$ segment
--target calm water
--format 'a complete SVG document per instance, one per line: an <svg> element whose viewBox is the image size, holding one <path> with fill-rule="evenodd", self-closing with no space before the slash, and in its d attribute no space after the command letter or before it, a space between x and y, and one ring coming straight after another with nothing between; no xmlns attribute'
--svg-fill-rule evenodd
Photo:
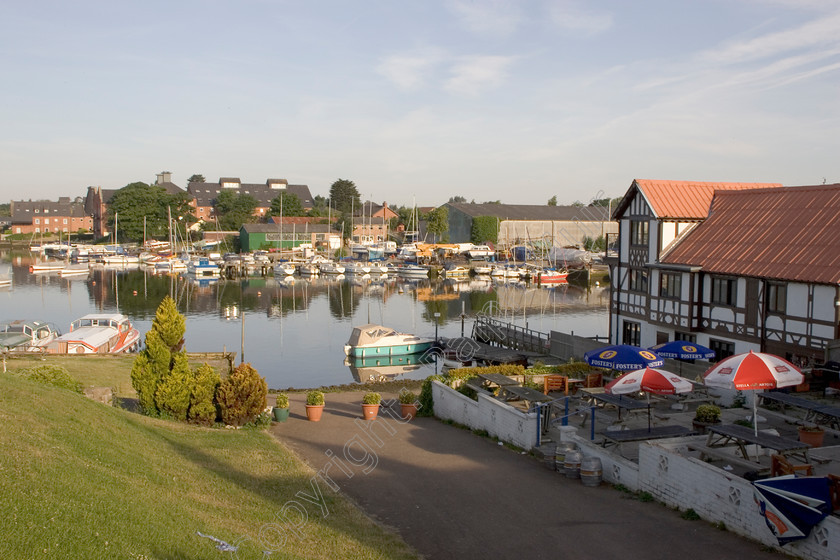
<svg viewBox="0 0 840 560"><path fill-rule="evenodd" d="M13 286L0 289L0 319L44 319L66 332L72 320L91 312L120 312L129 316L142 335L149 329L156 308L164 296L171 295L186 318L186 349L191 352L240 351L244 321L245 358L266 378L270 388L305 387L344 383L398 374L406 378L423 378L435 371L435 365L406 362L345 364L343 348L354 325L374 322L419 335L435 335L435 313L439 313L439 336L461 336L463 309L465 334L470 335L475 315L491 304L500 318L543 332L558 330L585 336L608 335L608 287L584 288L573 284L554 288L532 288L517 284L498 284L487 280L455 281L404 281L398 278L295 278L291 282L277 281L274 277L208 281L181 276L157 275L139 268L132 270L93 268L89 276L62 278L55 274L31 274L28 269L33 260L28 254L6 254L0 260L13 263Z"/></svg>

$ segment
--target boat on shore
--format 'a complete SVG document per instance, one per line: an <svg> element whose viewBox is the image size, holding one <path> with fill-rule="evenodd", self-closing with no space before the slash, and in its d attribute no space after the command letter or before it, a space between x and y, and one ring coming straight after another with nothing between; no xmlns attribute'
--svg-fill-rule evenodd
<svg viewBox="0 0 840 560"><path fill-rule="evenodd" d="M127 317L121 314L88 314L72 322L70 332L55 338L46 345L46 352L57 354L97 354L129 352L138 348L140 340L140 334Z"/></svg>
<svg viewBox="0 0 840 560"><path fill-rule="evenodd" d="M435 339L419 337L413 334L401 333L392 328L374 324L368 324L354 327L348 342L344 347L346 356L365 358L375 356L392 356L420 353L430 349Z"/></svg>
<svg viewBox="0 0 840 560"><path fill-rule="evenodd" d="M38 321L14 320L0 324L0 348L18 352L35 352L40 351L50 342L61 334L55 326L49 323Z"/></svg>

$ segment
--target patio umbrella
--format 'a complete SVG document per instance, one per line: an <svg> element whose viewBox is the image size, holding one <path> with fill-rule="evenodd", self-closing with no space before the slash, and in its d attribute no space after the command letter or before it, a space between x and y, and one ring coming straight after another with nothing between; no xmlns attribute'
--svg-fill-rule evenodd
<svg viewBox="0 0 840 560"><path fill-rule="evenodd" d="M651 367L659 367L664 365L664 360L656 354L648 350L632 345L611 345L586 352L584 356L585 361L591 366L622 371L629 371Z"/></svg>
<svg viewBox="0 0 840 560"><path fill-rule="evenodd" d="M704 375L704 382L707 386L739 390L759 390L786 387L801 384L805 378L798 368L783 358L771 354L751 352L731 356L722 360L710 368ZM757 407L757 399L753 398L753 422L756 437L757 433L756 411Z"/></svg>
<svg viewBox="0 0 840 560"><path fill-rule="evenodd" d="M675 359L680 361L680 371L681 373L682 361L689 360L713 360L716 356L716 352L704 346L694 343L683 341L674 340L666 343L656 345L648 349L652 351L662 358Z"/></svg>
<svg viewBox="0 0 840 560"><path fill-rule="evenodd" d="M792 474L783 476L765 479L754 482L755 497L760 511L770 529L776 537L781 546L793 541L806 538L810 533L811 529L832 512L830 482L827 477L796 477Z"/></svg>
<svg viewBox="0 0 840 560"><path fill-rule="evenodd" d="M605 387L605 392L620 395L643 391L647 393L648 407L648 427L650 430L650 394L676 394L690 392L694 387L689 380L667 371L654 368L647 367L626 373L609 383Z"/></svg>

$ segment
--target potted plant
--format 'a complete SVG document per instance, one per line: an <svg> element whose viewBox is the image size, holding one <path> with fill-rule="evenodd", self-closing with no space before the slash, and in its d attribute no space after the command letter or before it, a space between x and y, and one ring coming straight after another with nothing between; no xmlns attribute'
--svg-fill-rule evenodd
<svg viewBox="0 0 840 560"><path fill-rule="evenodd" d="M409 420L413 419L417 413L417 395L411 391L407 390L402 390L399 394L399 399L401 410L401 415L404 419Z"/></svg>
<svg viewBox="0 0 840 560"><path fill-rule="evenodd" d="M798 429L799 441L807 444L813 447L821 447L823 444L825 432L823 428L814 425L812 426L799 426Z"/></svg>
<svg viewBox="0 0 840 560"><path fill-rule="evenodd" d="M315 422L320 421L325 403L323 391L315 390L307 392L306 402L305 406L308 420Z"/></svg>
<svg viewBox="0 0 840 560"><path fill-rule="evenodd" d="M279 393L276 398L276 402L272 410L275 421L282 422L287 421L289 414L289 401L287 393Z"/></svg>
<svg viewBox="0 0 840 560"><path fill-rule="evenodd" d="M718 406L710 404L700 404L695 411L695 416L692 422L693 427L699 434L706 434L706 428L710 425L715 424L720 422L721 409Z"/></svg>
<svg viewBox="0 0 840 560"><path fill-rule="evenodd" d="M362 403L363 415L365 420L372 420L377 417L381 401L381 394L374 392L369 392L364 395Z"/></svg>

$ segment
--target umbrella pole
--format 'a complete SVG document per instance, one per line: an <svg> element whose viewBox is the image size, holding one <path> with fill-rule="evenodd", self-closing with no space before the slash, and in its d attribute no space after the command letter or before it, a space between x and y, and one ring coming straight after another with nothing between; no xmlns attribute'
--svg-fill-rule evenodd
<svg viewBox="0 0 840 560"><path fill-rule="evenodd" d="M648 430L650 433L651 429L651 419L650 398L650 392L646 392L647 398L647 402L648 422Z"/></svg>
<svg viewBox="0 0 840 560"><path fill-rule="evenodd" d="M757 396L755 392L753 392L753 413L752 420L754 427L754 434L757 438Z"/></svg>

